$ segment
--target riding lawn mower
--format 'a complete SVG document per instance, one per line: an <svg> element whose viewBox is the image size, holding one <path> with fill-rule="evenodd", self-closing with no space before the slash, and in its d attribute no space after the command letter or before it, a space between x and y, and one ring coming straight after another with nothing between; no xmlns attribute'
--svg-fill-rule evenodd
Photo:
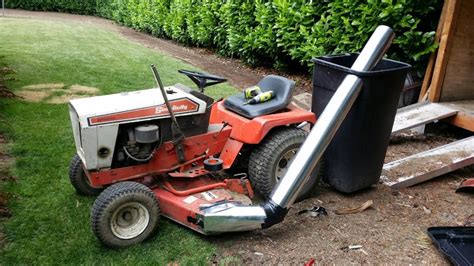
<svg viewBox="0 0 474 266"><path fill-rule="evenodd" d="M156 69L152 64L152 69L158 88L124 93L71 100L69 110L77 153L72 158L69 171L70 181L79 194L97 197L91 209L92 230L100 242L110 247L124 247L138 243L151 236L157 230L159 217L163 216L203 234L211 234L267 228L282 221L294 201L307 195L318 180L320 158L361 90L362 84L357 76L348 74L316 123L316 114L290 104L295 82L280 76L270 75L263 78L257 85L262 93L272 91L272 99L256 104L248 104L245 95L241 93L216 101L204 94L204 88L226 81L223 77L186 70L178 71L190 78L200 91L191 89L181 84L164 87ZM379 26L351 68L360 71L370 70L380 60L393 38L393 33L389 27ZM255 191L265 201L261 206L251 205ZM300 125L307 122L313 127L308 137Z"/></svg>

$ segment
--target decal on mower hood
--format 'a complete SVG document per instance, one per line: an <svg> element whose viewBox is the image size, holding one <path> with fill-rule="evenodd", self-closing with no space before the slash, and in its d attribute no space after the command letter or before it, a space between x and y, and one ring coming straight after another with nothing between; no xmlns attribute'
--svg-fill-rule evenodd
<svg viewBox="0 0 474 266"><path fill-rule="evenodd" d="M88 120L90 126L100 125L112 123L123 122L131 120L136 120L138 119L168 116L170 115L165 103L160 105L121 112L91 117ZM182 114L199 111L199 104L190 99L186 98L170 100L171 107L175 115L176 114Z"/></svg>

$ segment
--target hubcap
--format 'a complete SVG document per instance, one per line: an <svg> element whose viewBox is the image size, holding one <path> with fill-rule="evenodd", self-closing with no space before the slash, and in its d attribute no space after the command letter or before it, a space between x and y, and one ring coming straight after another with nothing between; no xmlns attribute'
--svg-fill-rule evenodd
<svg viewBox="0 0 474 266"><path fill-rule="evenodd" d="M279 160L274 174L276 183L277 181L278 183L283 176L284 176L288 169L288 168L293 160L299 148L295 148L290 150L283 154Z"/></svg>
<svg viewBox="0 0 474 266"><path fill-rule="evenodd" d="M117 237L121 239L130 239L139 236L147 227L149 223L150 217L148 210L141 204L136 202L128 203L121 206L115 210L112 216L111 222L110 226L113 234Z"/></svg>

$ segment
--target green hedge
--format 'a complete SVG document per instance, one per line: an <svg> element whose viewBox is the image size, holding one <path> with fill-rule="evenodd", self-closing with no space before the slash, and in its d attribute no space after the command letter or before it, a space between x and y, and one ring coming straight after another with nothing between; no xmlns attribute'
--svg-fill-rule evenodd
<svg viewBox="0 0 474 266"><path fill-rule="evenodd" d="M397 35L388 57L413 64L421 72L429 54L438 46L433 42L435 30L443 0L329 0L276 0L270 1L258 0L254 1L242 0L62 0L6 0L9 7L39 10L48 10L97 15L112 19L120 23L157 36L172 39L183 44L212 48L222 55L241 58L251 65L269 65L277 68L300 67L306 68L311 58L317 56L347 52L359 51L378 24L384 24L393 28Z"/></svg>
<svg viewBox="0 0 474 266"><path fill-rule="evenodd" d="M92 15L96 14L96 0L5 0L5 4L7 8L17 8L29 10L44 11L53 11L80 14Z"/></svg>

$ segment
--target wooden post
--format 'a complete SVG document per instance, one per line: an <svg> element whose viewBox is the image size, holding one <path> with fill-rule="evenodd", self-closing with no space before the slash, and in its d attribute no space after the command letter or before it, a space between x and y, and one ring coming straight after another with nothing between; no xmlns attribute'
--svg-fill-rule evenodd
<svg viewBox="0 0 474 266"><path fill-rule="evenodd" d="M437 57L437 53L438 49L436 51L432 52L426 69L420 93L418 102L421 102L427 100L428 94L429 93L428 89L431 84L432 79L433 75L433 72ZM440 43L441 34L443 30L444 23L446 15L446 11L448 7L448 2L450 1L445 1L442 10L438 24L434 40L435 42Z"/></svg>
<svg viewBox="0 0 474 266"><path fill-rule="evenodd" d="M429 90L428 101L435 102L439 101L440 96L445 73L449 55L450 44L450 40L454 33L456 26L456 22L460 0L446 0L447 7L444 22L440 43L436 60L433 72L433 76L432 81L428 89Z"/></svg>

